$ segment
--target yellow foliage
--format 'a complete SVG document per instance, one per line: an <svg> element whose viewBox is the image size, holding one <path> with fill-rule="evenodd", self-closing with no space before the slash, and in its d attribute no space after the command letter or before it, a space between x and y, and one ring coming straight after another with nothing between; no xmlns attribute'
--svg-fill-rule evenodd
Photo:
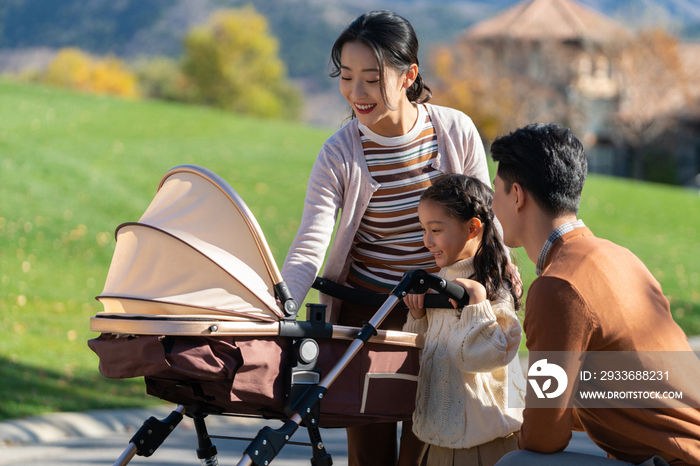
<svg viewBox="0 0 700 466"><path fill-rule="evenodd" d="M471 117L483 137L491 140L513 126L513 120L517 115L518 100L511 80L505 77L496 78L484 76L479 70L475 57L470 55L469 50L445 46L439 46L433 51L430 63L430 69L437 82L435 97L436 103L461 110Z"/></svg>
<svg viewBox="0 0 700 466"><path fill-rule="evenodd" d="M279 116L298 106L296 93L286 81L286 69L278 54L278 41L270 34L267 19L250 6L244 8L221 10L214 13L206 25L194 28L190 31L185 39L185 57L182 70L196 88L199 101L226 109L263 116Z"/></svg>
<svg viewBox="0 0 700 466"><path fill-rule="evenodd" d="M45 83L70 88L92 93L111 94L129 98L135 98L139 96L137 90L137 78L126 66L123 61L113 57L107 57L103 59L96 59L91 57L77 48L66 48L60 50L48 67L45 77Z"/></svg>
<svg viewBox="0 0 700 466"><path fill-rule="evenodd" d="M137 97L136 85L137 85L136 77L130 72L126 68L122 61L112 57L108 57L103 60L96 62L92 68L91 81L91 90L95 92L119 95L131 98Z"/></svg>
<svg viewBox="0 0 700 466"><path fill-rule="evenodd" d="M59 51L50 64L47 71L45 79L47 83L63 87L68 87L77 89L86 90L90 75L90 69L92 65L92 60L88 55L76 48L64 48Z"/></svg>

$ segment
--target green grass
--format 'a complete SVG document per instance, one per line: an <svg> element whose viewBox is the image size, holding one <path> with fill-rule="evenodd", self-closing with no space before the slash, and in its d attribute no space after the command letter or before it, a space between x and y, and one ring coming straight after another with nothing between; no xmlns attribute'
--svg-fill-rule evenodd
<svg viewBox="0 0 700 466"><path fill-rule="evenodd" d="M86 340L97 336L89 331L89 318L102 308L93 298L101 292L114 248L113 232L120 223L138 220L154 196L161 177L168 169L180 164L196 164L209 168L227 180L244 198L261 225L280 267L298 226L308 173L321 145L332 131L287 122L256 119L204 108L154 102L132 102L0 81L0 296L0 419L58 410L75 410L141 404L154 401L145 395L142 382L112 382L99 378L97 357L87 348Z"/></svg>
<svg viewBox="0 0 700 466"><path fill-rule="evenodd" d="M184 163L206 166L228 181L245 199L261 225L280 267L298 226L308 174L321 144L333 131L286 122L256 119L204 108L157 102L134 102L84 95L56 89L0 81L0 419L58 411L142 405L158 401L146 395L141 380L109 381L97 373L98 358L87 348L86 340L97 336L89 331L89 318L102 309L93 298L101 292L115 245L112 232L120 223L138 220L154 196L160 178L169 168ZM596 234L628 247L644 261L663 285L677 320L689 335L700 333L700 261L700 199L698 193L665 186L590 176L584 194L580 215ZM526 287L534 277L534 267L520 250L522 272Z"/></svg>

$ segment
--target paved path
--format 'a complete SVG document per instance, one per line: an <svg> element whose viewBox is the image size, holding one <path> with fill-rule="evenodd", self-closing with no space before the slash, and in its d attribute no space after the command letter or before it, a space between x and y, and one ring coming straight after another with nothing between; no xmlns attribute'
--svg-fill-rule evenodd
<svg viewBox="0 0 700 466"><path fill-rule="evenodd" d="M86 437L70 438L55 442L8 447L0 447L0 465L40 464L44 466L100 466L111 465L119 458L134 432L116 432L106 437ZM192 466L200 464L195 452L197 445L196 436L191 419L186 418L150 458L136 457L128 464L133 465L166 466L171 465L188 465ZM212 420L208 426L209 434L246 437L253 437L261 427L268 425L275 428L282 424L278 421L262 421L240 420L233 422L227 420L216 422ZM344 430L324 430L322 436L327 449L333 456L334 465L346 466L347 462ZM282 466L310 465L310 447L306 446L286 445L272 464ZM218 459L221 466L237 464L249 442L214 439L219 452ZM293 441L303 442L309 440L305 432L300 430L292 437Z"/></svg>
<svg viewBox="0 0 700 466"><path fill-rule="evenodd" d="M126 447L133 434L147 417L165 418L172 408L168 406L149 409L140 409L109 411L94 411L83 413L61 413L20 420L0 422L0 466L19 465L31 463L46 466L101 466L112 465ZM157 466L176 465L200 465L195 453L197 447L196 436L191 419L185 418L178 427L158 450L149 458L136 457L128 464ZM214 416L206 419L209 434L252 438L264 425L276 428L282 424L278 421L268 421ZM334 465L347 466L347 447L344 429L322 429L322 437L327 450L332 455ZM309 446L286 445L272 464L279 466L301 466L310 464L311 451ZM237 464L249 442L215 439L219 454L219 465L224 466ZM604 454L583 433L575 433L568 450L600 455ZM301 429L292 437L292 441L307 442L308 438L305 429Z"/></svg>

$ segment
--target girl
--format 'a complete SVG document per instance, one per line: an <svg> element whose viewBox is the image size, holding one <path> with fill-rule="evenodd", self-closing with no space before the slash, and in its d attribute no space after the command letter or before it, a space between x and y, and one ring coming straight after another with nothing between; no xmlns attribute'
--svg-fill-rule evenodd
<svg viewBox="0 0 700 466"><path fill-rule="evenodd" d="M352 109L354 118L326 141L317 158L309 179L301 225L284 263L282 275L297 303L301 304L320 270L337 220L337 230L323 274L324 278L359 289L388 293L399 282L404 272L418 267L437 272L433 256L423 247L416 209L421 194L436 178L446 173L468 173L488 183L489 177L483 145L472 121L460 111L426 104L431 95L418 70L418 41L410 22L390 11L372 11L357 18L342 33L331 50L332 76L339 77L339 89ZM396 422L348 428L349 465L395 465L397 460ZM319 301L329 305L330 322L359 327L376 312L376 308L352 305L321 295ZM398 463L402 466L419 465L424 446L412 436L411 429L404 425ZM380 328L401 330L407 314L393 311Z"/></svg>
<svg viewBox="0 0 700 466"><path fill-rule="evenodd" d="M521 338L521 328L514 309L520 307L519 295L514 290L515 279L511 274L505 249L494 223L494 216L491 209L492 191L483 182L471 177L453 174L442 177L422 194L418 210L424 243L434 256L442 278L454 281L464 287L469 295L469 304L462 309L423 309L423 295L408 294L405 301L410 310L404 330L424 335L415 411L413 415L413 431L419 439L429 444L426 463L430 466L464 465L491 466L507 453L518 448L514 433L520 429L524 404L525 381L517 356Z"/></svg>

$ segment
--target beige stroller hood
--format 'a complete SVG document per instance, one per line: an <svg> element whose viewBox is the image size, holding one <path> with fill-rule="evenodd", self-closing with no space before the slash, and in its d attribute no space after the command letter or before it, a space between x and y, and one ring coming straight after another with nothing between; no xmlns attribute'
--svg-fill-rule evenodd
<svg viewBox="0 0 700 466"><path fill-rule="evenodd" d="M230 322L279 322L284 316L276 304L274 285L281 282L281 276L258 223L239 195L219 176L201 167L184 165L172 169L162 179L156 196L138 223L123 224L116 231L117 244L103 292L97 298L104 306L105 312L98 313L97 318L114 316L151 318L155 316L192 317L194 321L207 317ZM92 329L96 331L120 331L103 319L93 319Z"/></svg>

